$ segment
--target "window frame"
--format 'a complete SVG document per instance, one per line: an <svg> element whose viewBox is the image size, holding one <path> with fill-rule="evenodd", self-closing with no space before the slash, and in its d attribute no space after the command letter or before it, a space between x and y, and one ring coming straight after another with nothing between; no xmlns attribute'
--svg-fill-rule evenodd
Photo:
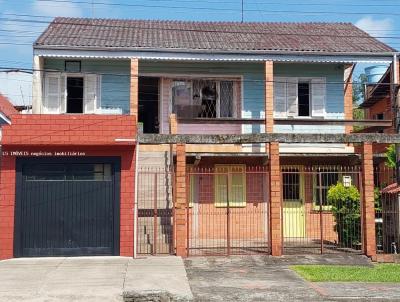
<svg viewBox="0 0 400 302"><path fill-rule="evenodd" d="M41 106L43 111L45 111L45 103L44 105L46 95L49 88L46 84L46 79L47 73L53 77L56 77L58 78L58 88L59 104L57 112L48 113L51 114L101 114L101 94L102 74L91 74L96 76L96 99L94 103L94 112L87 112L86 108L86 104L85 83L87 78L85 73L79 72L74 73L72 72L57 72L55 76L54 76L55 72L48 72L43 75L43 87L42 85L43 96ZM67 113L67 97L68 99L67 81L68 77L79 77L83 78L83 113ZM64 91L61 89L64 88Z"/></svg>
<svg viewBox="0 0 400 302"><path fill-rule="evenodd" d="M274 81L280 82L281 83L285 83L286 86L285 91L285 106L286 110L284 113L275 111L275 97L276 99L275 90L274 86L274 96L273 102L274 106L273 117L276 118L285 118L304 119L321 118L325 119L327 116L326 108L327 106L327 92L326 77L322 76L318 77L304 77L282 76L274 77ZM298 108L299 104L298 99L298 83L309 83L309 98L310 114L307 116L299 116ZM323 81L324 85L324 90L323 115L313 115L313 102L314 104L313 95L313 85L314 85L313 81ZM297 115L289 115L288 94L288 83L292 83L296 81L297 89Z"/></svg>
<svg viewBox="0 0 400 302"><path fill-rule="evenodd" d="M243 208L247 206L247 194L246 181L247 183L246 165L244 164L215 164L214 167L214 206L219 208L228 207L229 202L229 208ZM238 202L230 202L228 198L232 195L231 190L232 192L232 174L238 174L238 172L233 172L231 171L238 168L242 170L242 178L243 184L242 182L243 192L243 200ZM219 196L218 191L218 180L217 178L219 174L228 175L227 180L228 193L227 202L219 201L217 196ZM226 173L217 171L222 168L225 168L229 171Z"/></svg>
<svg viewBox="0 0 400 302"><path fill-rule="evenodd" d="M242 107L242 95L237 95L235 82L239 82L241 94L243 90L242 87L242 78L239 79L227 77L217 77L219 78L211 77L195 77L186 79L179 77L175 78L171 78L171 85L170 89L171 101L171 113L177 114L177 118L188 119L195 119L196 117L189 118L181 117L175 112L175 105L173 101L173 95L172 90L174 86L174 82L183 82L187 83L190 88L191 101L193 104L193 81L214 81L216 85L217 96L216 97L216 118L210 117L205 119L237 118L240 116L240 111L238 107L239 105ZM221 99L220 101L221 93L221 82L233 82L232 103L232 117L221 117Z"/></svg>
<svg viewBox="0 0 400 302"><path fill-rule="evenodd" d="M338 175L337 180L338 183L343 176L343 173L338 171L316 171L316 173L313 173L312 187L313 193L312 191L313 201L312 199L313 210L320 211L318 210L322 209L322 211L331 211L333 206L329 205L324 205L320 206L320 205L317 201L317 197L319 193L319 189L329 189L330 186L322 186L321 183L318 187L317 182L317 177L319 177L319 173L327 173L325 174L333 173L333 172ZM327 168L327 169L331 168L330 166L326 166L324 167L317 167L320 168Z"/></svg>
<svg viewBox="0 0 400 302"><path fill-rule="evenodd" d="M305 204L305 181L304 177L303 168L301 165L289 166L284 165L283 164L281 172L290 174L288 173L294 172L293 174L299 174L299 199L285 199L284 196L284 178L282 174L282 201L285 202L300 202L301 204ZM290 169L290 171L284 171L284 169ZM299 170L295 172L294 171L295 169Z"/></svg>

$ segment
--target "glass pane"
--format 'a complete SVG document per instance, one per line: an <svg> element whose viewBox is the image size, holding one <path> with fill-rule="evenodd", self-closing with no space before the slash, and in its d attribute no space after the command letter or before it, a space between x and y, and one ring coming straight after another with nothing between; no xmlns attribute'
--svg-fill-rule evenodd
<svg viewBox="0 0 400 302"><path fill-rule="evenodd" d="M69 179L74 180L92 180L101 181L105 180L107 181L111 180L111 164L76 164L69 167L70 172L69 175Z"/></svg>
<svg viewBox="0 0 400 302"><path fill-rule="evenodd" d="M172 87L172 100L173 112L177 114L178 117L185 118L193 118L195 114L195 108L193 108L191 94L190 83L185 81L174 81Z"/></svg>
<svg viewBox="0 0 400 302"><path fill-rule="evenodd" d="M215 118L216 116L217 87L216 81L206 80L198 80L193 81L194 86L199 85L200 87L200 96L199 94L200 99L201 109L197 117L202 118ZM194 95L193 99L198 96ZM199 83L194 84L198 81Z"/></svg>
<svg viewBox="0 0 400 302"><path fill-rule="evenodd" d="M228 182L227 175L216 175L216 194L215 199L216 197L216 202L219 203L226 204L227 202L227 196Z"/></svg>
<svg viewBox="0 0 400 302"><path fill-rule="evenodd" d="M23 174L26 180L30 181L51 180L65 180L66 171L65 170L65 165L61 164L36 164L32 165L28 165L23 168Z"/></svg>
<svg viewBox="0 0 400 302"><path fill-rule="evenodd" d="M235 173L231 174L231 191L230 202L235 203L241 203L245 202L244 189L245 175L242 173Z"/></svg>
<svg viewBox="0 0 400 302"><path fill-rule="evenodd" d="M221 81L220 84L220 117L233 117L233 81Z"/></svg>
<svg viewBox="0 0 400 302"><path fill-rule="evenodd" d="M300 177L299 173L289 173L285 172L284 174L283 172L283 196L284 200L300 200Z"/></svg>

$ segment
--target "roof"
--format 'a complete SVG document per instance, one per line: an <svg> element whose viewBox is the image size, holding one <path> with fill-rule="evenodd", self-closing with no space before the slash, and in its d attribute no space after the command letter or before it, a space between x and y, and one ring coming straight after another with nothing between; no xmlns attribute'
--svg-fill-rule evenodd
<svg viewBox="0 0 400 302"><path fill-rule="evenodd" d="M385 193L389 194L400 193L400 185L397 183L393 183L389 185L381 190L382 195L383 194Z"/></svg>
<svg viewBox="0 0 400 302"><path fill-rule="evenodd" d="M34 48L51 49L77 49L126 51L127 50L157 50L233 52L237 53L248 52L274 53L279 52L308 52L325 54L330 53L385 53L396 52L394 49L372 37L351 23L292 23L270 22L203 22L148 20L101 19L56 17L34 44Z"/></svg>
<svg viewBox="0 0 400 302"><path fill-rule="evenodd" d="M13 105L8 99L8 98L0 94L0 113L2 113L6 118L10 119L13 114L18 114L19 112L15 109Z"/></svg>

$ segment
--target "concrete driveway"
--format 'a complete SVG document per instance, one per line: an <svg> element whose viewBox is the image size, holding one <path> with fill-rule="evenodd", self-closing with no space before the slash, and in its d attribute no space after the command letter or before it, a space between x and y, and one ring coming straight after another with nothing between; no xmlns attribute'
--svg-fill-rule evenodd
<svg viewBox="0 0 400 302"><path fill-rule="evenodd" d="M162 299L172 299L182 301L190 301L192 297L183 262L180 257L150 257L139 259L135 259L124 257L89 257L67 258L29 258L0 261L0 301L61 301L108 301L135 301L135 299L148 299L153 298L155 302Z"/></svg>

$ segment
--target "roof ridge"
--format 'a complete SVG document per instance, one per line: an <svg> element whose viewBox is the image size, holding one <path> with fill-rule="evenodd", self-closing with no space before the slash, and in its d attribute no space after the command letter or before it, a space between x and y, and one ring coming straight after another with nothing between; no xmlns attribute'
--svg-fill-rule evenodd
<svg viewBox="0 0 400 302"><path fill-rule="evenodd" d="M79 17L63 17L59 16L54 18L52 22L64 19L69 19L91 21L91 20L96 21L127 21L150 22L162 22L179 23L194 24L198 23L209 24L245 24L286 24L295 25L293 24L304 25L312 24L319 25L328 25L330 24L335 25L339 24L348 25L352 25L356 27L354 23L350 22L337 22L315 21L309 21L303 22L295 21L297 22L279 21L243 21L245 22L228 20L224 21L216 21L202 20L194 21L190 20L168 19L146 19L134 18L136 19L128 18L101 18Z"/></svg>

